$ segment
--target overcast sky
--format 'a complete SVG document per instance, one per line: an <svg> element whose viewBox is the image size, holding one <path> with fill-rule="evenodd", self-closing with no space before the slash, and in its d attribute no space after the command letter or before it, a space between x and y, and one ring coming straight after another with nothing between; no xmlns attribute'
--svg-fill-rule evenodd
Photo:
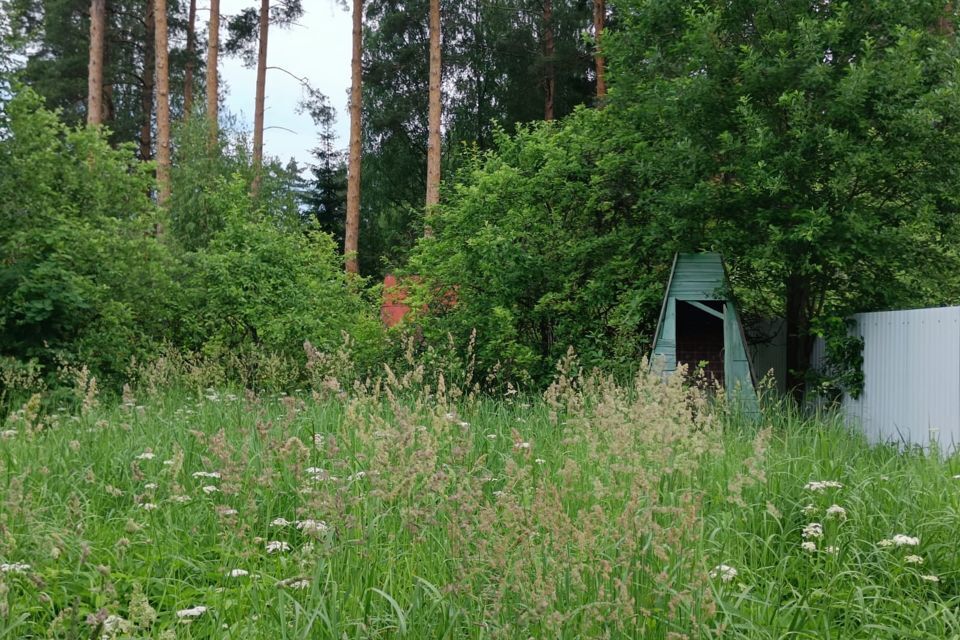
<svg viewBox="0 0 960 640"><path fill-rule="evenodd" d="M304 0L305 15L298 23L286 29L271 28L268 40L268 66L279 66L297 76L306 78L312 86L326 94L337 113L336 128L342 148L347 144L349 128L347 104L350 79L351 37L351 15L332 0ZM266 155L278 157L284 163L292 156L303 165L311 160L310 151L317 143L316 128L308 115L298 115L295 108L303 95L302 87L295 79L279 70L269 70L267 76L264 146ZM220 63L221 80L226 84L225 108L238 118L248 130L252 130L253 121L256 71L244 67L240 59L221 56ZM221 0L221 11L224 16L221 44L226 37L226 16L238 13L244 8L260 4L251 0ZM205 29L208 13L198 13L198 29Z"/></svg>

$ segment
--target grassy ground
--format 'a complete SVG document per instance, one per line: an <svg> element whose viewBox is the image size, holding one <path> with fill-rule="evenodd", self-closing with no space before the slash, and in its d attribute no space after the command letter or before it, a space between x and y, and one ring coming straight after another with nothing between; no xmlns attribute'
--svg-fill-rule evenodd
<svg viewBox="0 0 960 640"><path fill-rule="evenodd" d="M29 407L7 420L0 448L0 637L305 638L960 638L960 460L865 446L861 438L830 422L806 422L775 411L758 423L714 416L698 394L643 377L627 389L599 379L563 379L541 398L477 399L411 379L313 397L251 397L245 394L168 392L119 405L41 415Z"/></svg>

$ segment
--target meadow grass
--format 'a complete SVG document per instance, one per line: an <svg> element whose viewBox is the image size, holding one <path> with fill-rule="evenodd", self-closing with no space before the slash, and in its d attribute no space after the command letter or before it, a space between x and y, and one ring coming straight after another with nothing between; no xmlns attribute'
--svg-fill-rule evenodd
<svg viewBox="0 0 960 640"><path fill-rule="evenodd" d="M894 638L960 638L960 459L870 445L832 418L809 419L775 408L756 421L725 415L696 390L643 375L626 387L601 377L566 374L542 396L486 398L415 377L283 397L224 391L163 391L109 405L41 412L38 398L8 418L0 445L0 637L7 638Z"/></svg>

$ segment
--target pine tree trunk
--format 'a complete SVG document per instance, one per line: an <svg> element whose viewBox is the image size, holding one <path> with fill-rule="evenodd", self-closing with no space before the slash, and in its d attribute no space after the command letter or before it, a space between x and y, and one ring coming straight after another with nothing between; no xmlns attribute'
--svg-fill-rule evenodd
<svg viewBox="0 0 960 640"><path fill-rule="evenodd" d="M362 38L363 0L353 0L352 53L350 109L350 139L344 251L346 258L345 268L348 273L359 273L358 244L360 209L361 147L362 81Z"/></svg>
<svg viewBox="0 0 960 640"><path fill-rule="evenodd" d="M255 197L259 194L262 177L265 104L265 89L269 24L269 0L261 0L259 23L259 44L256 83L254 130L253 137L253 156L254 176L251 188L252 193Z"/></svg>
<svg viewBox="0 0 960 640"><path fill-rule="evenodd" d="M211 149L216 148L218 141L218 129L219 85L218 64L220 17L220 0L210 0L210 14L208 40L208 50L206 70L206 107L210 130L210 138L209 145Z"/></svg>
<svg viewBox="0 0 960 640"><path fill-rule="evenodd" d="M544 48L545 64L544 93L545 100L544 109L544 120L553 121L555 117L555 103L556 81L554 64L555 50L553 20L553 5L552 0L544 0L543 7Z"/></svg>
<svg viewBox="0 0 960 640"><path fill-rule="evenodd" d="M103 92L105 34L106 28L106 0L91 0L90 11L90 33L88 79L88 107L87 120L89 125L101 125L104 121Z"/></svg>
<svg viewBox="0 0 960 640"><path fill-rule="evenodd" d="M440 197L441 165L441 118L442 112L441 75L441 31L440 0L430 0L429 33L429 105L426 194L426 205L428 218L432 207L439 203ZM429 223L425 227L425 235L432 235Z"/></svg>
<svg viewBox="0 0 960 640"><path fill-rule="evenodd" d="M154 96L155 54L155 27L154 0L146 0L145 34L144 51L144 64L141 91L141 122L139 140L139 155L141 160L148 161L153 158L152 145L152 120Z"/></svg>
<svg viewBox="0 0 960 640"><path fill-rule="evenodd" d="M184 77L184 118L188 119L191 114L193 106L194 75L196 50L196 40L195 25L197 4L197 0L190 0L188 17L186 49L186 57Z"/></svg>
<svg viewBox="0 0 960 640"><path fill-rule="evenodd" d="M156 29L155 39L156 49L157 128L157 176L159 188L158 199L159 206L165 206L170 196L170 168L171 164L170 133L169 76L168 67L168 40L166 0L156 0L154 9Z"/></svg>
<svg viewBox="0 0 960 640"><path fill-rule="evenodd" d="M602 52L601 45L601 39L603 31L605 27L606 15L606 4L605 0L594 0L594 26L596 45L595 59L596 79L596 95L598 104L602 104L607 92L605 75L606 65L605 57Z"/></svg>

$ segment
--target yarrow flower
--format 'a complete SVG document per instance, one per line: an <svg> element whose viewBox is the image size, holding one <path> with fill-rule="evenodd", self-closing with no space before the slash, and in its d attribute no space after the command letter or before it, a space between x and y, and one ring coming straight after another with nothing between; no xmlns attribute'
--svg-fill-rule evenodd
<svg viewBox="0 0 960 640"><path fill-rule="evenodd" d="M835 481L829 480L827 481L810 481L803 487L807 490L814 491L822 491L829 488L839 489L843 487L842 483Z"/></svg>
<svg viewBox="0 0 960 640"><path fill-rule="evenodd" d="M194 618L198 617L207 611L207 607L203 605L177 611L176 615L179 618Z"/></svg>
<svg viewBox="0 0 960 640"><path fill-rule="evenodd" d="M267 553L285 552L290 550L290 546L287 542L283 541L268 541L265 546Z"/></svg>
<svg viewBox="0 0 960 640"><path fill-rule="evenodd" d="M834 504L827 508L826 513L827 517L836 517L842 520L846 518L846 510L842 507L838 505Z"/></svg>
<svg viewBox="0 0 960 640"><path fill-rule="evenodd" d="M805 515L810 516L819 512L819 508L813 504L808 504L801 510Z"/></svg>
<svg viewBox="0 0 960 640"><path fill-rule="evenodd" d="M733 567L723 564L719 564L714 569L709 572L709 577L714 579L719 578L723 583L728 583L735 579L738 574L737 570Z"/></svg>
<svg viewBox="0 0 960 640"><path fill-rule="evenodd" d="M823 533L823 528L821 523L814 522L810 523L803 528L802 534L804 538L818 538L822 537Z"/></svg>
<svg viewBox="0 0 960 640"><path fill-rule="evenodd" d="M536 460L535 458L535 463L539 465L544 465L546 461L545 460L541 458L537 458Z"/></svg>
<svg viewBox="0 0 960 640"><path fill-rule="evenodd" d="M0 434L0 438L5 439L12 439L18 435L18 431L11 429L9 430L5 430Z"/></svg>
<svg viewBox="0 0 960 640"><path fill-rule="evenodd" d="M801 543L801 549L807 552L812 553L817 551L817 547L815 542L810 541L806 541Z"/></svg>
<svg viewBox="0 0 960 640"><path fill-rule="evenodd" d="M310 580L302 578L292 578L276 582L276 586L279 588L286 588L300 590L308 589L311 584Z"/></svg>
<svg viewBox="0 0 960 640"><path fill-rule="evenodd" d="M329 530L329 526L325 522L311 519L296 522L296 527L305 534L312 534L316 535L324 533Z"/></svg>
<svg viewBox="0 0 960 640"><path fill-rule="evenodd" d="M175 495L170 498L171 501L176 502L181 504L190 502L193 499L189 496L185 495Z"/></svg>
<svg viewBox="0 0 960 640"><path fill-rule="evenodd" d="M838 547L834 546L827 546L824 550L825 553L833 555L837 554L839 550Z"/></svg>
<svg viewBox="0 0 960 640"><path fill-rule="evenodd" d="M29 564L21 563L5 563L0 565L0 573L23 573L30 570L31 566Z"/></svg>
<svg viewBox="0 0 960 640"><path fill-rule="evenodd" d="M907 555L904 559L904 563L911 564L921 565L924 563L924 559L920 556L916 555Z"/></svg>
<svg viewBox="0 0 960 640"><path fill-rule="evenodd" d="M524 442L517 442L514 444L514 448L518 450L528 450L532 447L530 442L522 441Z"/></svg>
<svg viewBox="0 0 960 640"><path fill-rule="evenodd" d="M154 490L158 488L158 484L156 483L152 483L152 482L145 485L144 484L144 488L148 490Z"/></svg>
<svg viewBox="0 0 960 640"><path fill-rule="evenodd" d="M135 459L140 460L151 460L155 458L155 454L149 451L147 451L138 455Z"/></svg>
<svg viewBox="0 0 960 640"><path fill-rule="evenodd" d="M934 583L939 583L940 581L939 577L935 575L922 575L920 576L922 580Z"/></svg>
<svg viewBox="0 0 960 640"><path fill-rule="evenodd" d="M287 526L291 524L291 522L282 517L278 517L271 522L271 526L276 527L283 527Z"/></svg>
<svg viewBox="0 0 960 640"><path fill-rule="evenodd" d="M234 578L245 577L249 575L249 571L242 569L234 569L229 572L228 576Z"/></svg>
<svg viewBox="0 0 960 640"><path fill-rule="evenodd" d="M222 516L231 516L239 514L236 509L226 506L221 505L216 508L217 513Z"/></svg>
<svg viewBox="0 0 960 640"><path fill-rule="evenodd" d="M218 487L211 485L207 485L202 487L202 491L206 494L211 494L219 491Z"/></svg>
<svg viewBox="0 0 960 640"><path fill-rule="evenodd" d="M199 471L192 473L192 478L203 478L220 479L222 475L218 472L214 472Z"/></svg>
<svg viewBox="0 0 960 640"><path fill-rule="evenodd" d="M896 546L917 546L920 542L918 537L913 537L901 534L896 534L892 539L893 544Z"/></svg>
<svg viewBox="0 0 960 640"><path fill-rule="evenodd" d="M151 511L157 509L157 505L153 503L144 503L140 505L140 508L146 511Z"/></svg>

